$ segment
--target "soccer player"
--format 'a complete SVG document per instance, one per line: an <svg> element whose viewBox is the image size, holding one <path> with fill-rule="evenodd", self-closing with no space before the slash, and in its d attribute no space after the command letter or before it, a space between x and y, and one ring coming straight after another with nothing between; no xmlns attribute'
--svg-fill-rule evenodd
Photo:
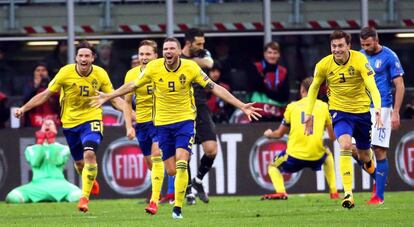
<svg viewBox="0 0 414 227"><path fill-rule="evenodd" d="M159 198L164 177L164 166L158 144L158 139L155 127L152 120L153 114L153 92L154 88L151 82L134 91L135 95L135 102L138 107L136 110L136 122L135 131L132 125L132 111L133 93L125 94L125 99L126 105L124 106L125 124L127 133L127 137L131 140L136 136L144 155L144 159L148 167L151 171L152 192L150 202L146 208L146 212L153 215L157 213ZM138 52L139 66L133 68L128 71L125 77L125 83L129 83L139 76L149 62L158 58L156 41L150 40L142 40L139 45Z"/></svg>
<svg viewBox="0 0 414 227"><path fill-rule="evenodd" d="M268 173L276 191L276 194L266 194L261 199L287 199L288 195L285 189L283 176L281 172L293 173L307 167L315 171L320 170L322 165L329 186L330 196L333 200L339 198L336 186L333 156L329 149L324 147L323 142L323 136L326 129L331 140L335 139L331 120L328 109L328 105L320 100L316 100L315 107L312 114L313 126L312 133L309 137L303 134L304 129L303 118L307 103L307 96L309 87L313 79L311 76L303 80L300 87L300 93L302 98L298 101L289 104L284 114L284 118L278 129L274 131L267 129L264 133L264 137L280 139L285 133L289 132L288 142L286 151L279 153L272 164L268 166Z"/></svg>
<svg viewBox="0 0 414 227"><path fill-rule="evenodd" d="M63 125L63 132L65 136L75 163L75 168L82 177L82 196L77 206L80 211L84 212L88 212L88 203L91 190L95 190L95 194L100 190L95 180L97 175L98 168L95 154L102 139L103 128L102 119L102 109L91 107L89 97L96 95L96 92L101 91L108 93L113 90L111 82L105 70L93 64L96 52L92 45L86 41L82 41L76 47L76 51L75 64L69 64L61 68L55 77L49 84L47 89L33 97L24 105L15 111L15 116L19 118L26 112L44 103L54 94L60 92L61 116L61 121ZM120 97L111 102L118 110L122 110L124 102Z"/></svg>
<svg viewBox="0 0 414 227"><path fill-rule="evenodd" d="M232 95L227 90L211 81L194 61L179 58L181 54L181 47L179 41L175 38L165 38L163 45L163 58L149 62L141 75L132 82L125 84L111 94L105 94L100 91L99 96L93 98L91 102L93 106L99 106L108 100L125 94L143 86L151 81L155 87L154 93L155 105L155 111L154 124L157 130L160 147L165 166L169 175L176 175L175 182L175 202L172 214L173 219L178 219L182 218L181 209L183 205L188 179L187 165L191 152L194 139L194 133L196 109L194 102L192 83L197 83L209 90L224 100L241 109L248 117L256 119L261 116L256 112L261 109L253 107L253 103L244 103L240 101Z"/></svg>
<svg viewBox="0 0 414 227"><path fill-rule="evenodd" d="M387 180L388 170L388 165L387 154L389 146L391 131L399 128L400 124L400 118L399 113L404 94L404 82L403 78L404 72L398 57L392 50L387 47L380 45L378 35L375 29L370 27L364 27L360 33L360 43L362 48L361 52L367 57L369 62L375 73L375 81L381 96L381 115L384 126L380 128L372 128L372 135L371 139L377 163L375 180L376 184L376 190L372 197L368 202L368 204L382 204L384 201L384 197L385 185ZM393 83L395 87L395 95L394 104L393 106L392 85ZM371 114L375 110L371 108Z"/></svg>
<svg viewBox="0 0 414 227"><path fill-rule="evenodd" d="M188 167L189 175L189 183L186 196L187 204L191 205L195 204L195 197L191 192L191 187L196 189L198 197L205 203L209 203L209 199L203 188L202 180L207 173L212 168L217 152L217 146L215 129L215 125L212 119L207 103L207 94L204 88L197 84L193 84L195 103L197 109L196 124L196 129L195 144L201 144L203 148L204 154L201 159L196 178L191 179L191 173ZM205 42L204 33L200 30L196 28L191 28L185 32L185 44L183 48L181 58L190 59L197 63L203 71L210 70L213 66L213 60L209 51L204 48Z"/></svg>
<svg viewBox="0 0 414 227"><path fill-rule="evenodd" d="M374 103L375 127L377 128L382 127L381 116L381 100L379 92L375 84L374 77L375 73L368 62L367 58L361 53L350 49L351 36L347 33L343 31L337 30L330 35L330 44L332 54L325 57L317 63L314 74L314 79L309 89L308 100L304 121L306 125L304 133L308 135L312 134L313 122L311 118L317 94L320 86L325 80L327 81L330 113L332 118L335 135L339 142L341 151L339 159L340 171L345 195L341 206L349 209L354 207L354 201L352 193L353 174L352 157L352 137L355 138L359 159L364 162L365 169L371 174L375 171L375 165L370 156L370 141L371 119L370 109L371 97Z"/></svg>

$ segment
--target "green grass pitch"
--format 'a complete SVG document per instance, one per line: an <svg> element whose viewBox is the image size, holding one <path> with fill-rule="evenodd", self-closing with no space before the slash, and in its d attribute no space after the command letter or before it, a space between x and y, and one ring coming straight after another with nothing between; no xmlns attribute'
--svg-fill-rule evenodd
<svg viewBox="0 0 414 227"><path fill-rule="evenodd" d="M76 210L76 203L54 203L22 204L16 205L12 204L0 203L0 226L136 226L229 226L233 227L250 226L363 226L414 226L414 192L386 192L386 204L376 206L364 204L370 197L370 193L357 193L353 195L357 205L351 210L342 208L340 204L341 200L330 200L328 194L289 195L289 199L285 201L271 200L261 201L259 196L211 196L209 204L204 204L198 200L196 205L183 207L184 220L172 220L171 215L172 205L166 204L160 205L157 215L153 216L147 215L144 211L145 206L144 199L94 200L90 202L88 213L81 213Z"/></svg>

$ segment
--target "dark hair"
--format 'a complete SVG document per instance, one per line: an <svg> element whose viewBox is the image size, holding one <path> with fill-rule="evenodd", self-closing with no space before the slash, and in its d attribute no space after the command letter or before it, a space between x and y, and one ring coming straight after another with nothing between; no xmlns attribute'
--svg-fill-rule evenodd
<svg viewBox="0 0 414 227"><path fill-rule="evenodd" d="M372 27L365 27L361 29L360 34L360 38L364 40L369 38L372 37L375 41L378 37L378 35L376 29Z"/></svg>
<svg viewBox="0 0 414 227"><path fill-rule="evenodd" d="M80 41L79 42L77 46L76 44L76 49L75 53L77 56L79 49L85 48L88 49L90 49L93 55L95 56L96 54L96 50L92 44L91 44L86 40L82 40Z"/></svg>
<svg viewBox="0 0 414 227"><path fill-rule="evenodd" d="M306 77L306 78L302 80L301 85L301 87L302 85L307 92L308 92L309 89L311 84L312 84L313 80L313 77Z"/></svg>
<svg viewBox="0 0 414 227"><path fill-rule="evenodd" d="M157 43L155 41L151 40L142 40L139 45L138 49L143 46L149 46L153 48L154 53L157 53L158 49L157 47Z"/></svg>
<svg viewBox="0 0 414 227"><path fill-rule="evenodd" d="M344 31L340 30L335 30L330 36L330 42L332 42L332 40L340 39L345 38L346 43L348 46L351 42L351 35L348 33Z"/></svg>
<svg viewBox="0 0 414 227"><path fill-rule="evenodd" d="M39 61L35 63L33 69L33 71L35 71L37 67L41 66L45 67L48 72L48 67L46 63L42 61Z"/></svg>
<svg viewBox="0 0 414 227"><path fill-rule="evenodd" d="M179 40L173 37L168 37L166 38L165 38L163 43L170 42L175 42L179 48L180 49L181 49L181 45L179 41L177 41Z"/></svg>
<svg viewBox="0 0 414 227"><path fill-rule="evenodd" d="M197 28L192 28L188 29L185 33L184 41L186 41L193 42L195 39L195 37L204 37L204 32Z"/></svg>
<svg viewBox="0 0 414 227"><path fill-rule="evenodd" d="M270 42L266 44L265 45L263 50L264 52L268 50L266 49L270 49L269 48L277 51L280 52L280 47L278 43L274 41L273 41L271 42Z"/></svg>

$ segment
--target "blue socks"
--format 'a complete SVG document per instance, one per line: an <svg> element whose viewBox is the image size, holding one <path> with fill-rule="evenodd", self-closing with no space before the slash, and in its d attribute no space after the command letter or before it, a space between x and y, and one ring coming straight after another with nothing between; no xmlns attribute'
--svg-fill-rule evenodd
<svg viewBox="0 0 414 227"><path fill-rule="evenodd" d="M383 200L384 200L384 194L386 182L388 174L388 159L383 159L385 160L377 160L376 175L376 193L379 198Z"/></svg>

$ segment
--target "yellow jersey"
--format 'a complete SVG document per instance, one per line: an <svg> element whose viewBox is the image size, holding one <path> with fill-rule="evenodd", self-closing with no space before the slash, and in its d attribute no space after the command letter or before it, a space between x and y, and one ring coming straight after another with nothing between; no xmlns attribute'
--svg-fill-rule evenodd
<svg viewBox="0 0 414 227"><path fill-rule="evenodd" d="M327 56L317 63L314 74L314 80L309 90L308 98L312 103L316 98L319 86L326 80L327 82L327 95L329 99L329 109L352 113L364 113L369 112L370 109L371 97L375 108L381 108L381 101L379 92L376 86L374 77L375 73L371 67L365 55L357 51L351 50L349 52L350 56L347 62L343 64L336 63L332 54ZM310 103L306 112L307 114L311 112L314 104Z"/></svg>
<svg viewBox="0 0 414 227"><path fill-rule="evenodd" d="M332 125L332 123L327 104L319 100L316 100L314 110L312 114L313 126L312 133L308 136L304 134L304 119L306 107L308 100L307 96L298 101L290 103L287 107L284 116L284 121L290 125L290 130L287 145L287 154L295 158L303 160L312 161L319 160L324 154L326 150L323 144L323 137L325 129L327 125Z"/></svg>
<svg viewBox="0 0 414 227"><path fill-rule="evenodd" d="M192 83L197 83L203 87L204 87L211 81L209 78L193 60L180 59L179 65L177 69L173 71L168 70L164 63L164 58L159 58L148 63L145 69L141 74L140 77L134 80L136 87L139 88L152 82L154 87L154 125L158 126L171 124L188 120L195 120L196 114L196 108L193 94ZM136 109L140 108L138 105Z"/></svg>
<svg viewBox="0 0 414 227"><path fill-rule="evenodd" d="M97 120L102 120L102 108L94 108L90 106L91 99L88 98L97 95L97 91L108 93L112 92L113 88L107 73L104 69L96 65L92 65L92 70L88 76L81 76L76 70L76 64L68 64L60 69L56 76L48 85L48 89L53 92L60 92L61 117L61 121L64 128L71 128L88 121Z"/></svg>
<svg viewBox="0 0 414 227"><path fill-rule="evenodd" d="M153 111L153 87L152 83L149 83L137 89L134 91L135 97L135 102L137 107L135 112L136 114L136 122L138 123L142 123L150 121L152 121L153 115L152 117ZM125 83L126 83L130 82L139 77L139 76L142 72L141 66L138 66L133 68L128 71L125 77ZM131 93L127 95L131 95L134 93Z"/></svg>

